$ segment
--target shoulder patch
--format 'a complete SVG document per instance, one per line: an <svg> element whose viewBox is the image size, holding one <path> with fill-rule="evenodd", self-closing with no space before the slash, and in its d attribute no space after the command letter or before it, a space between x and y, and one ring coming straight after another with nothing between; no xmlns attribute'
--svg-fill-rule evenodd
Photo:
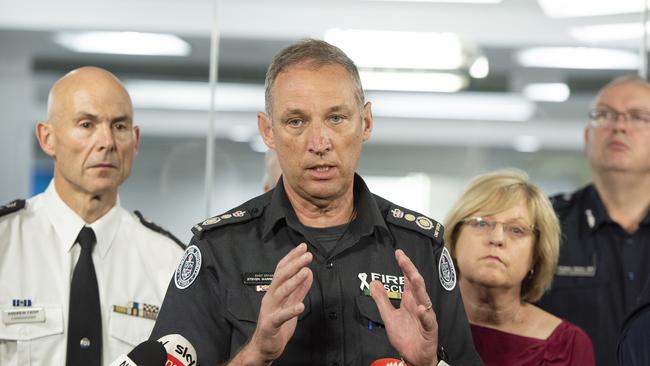
<svg viewBox="0 0 650 366"><path fill-rule="evenodd" d="M565 212L567 210L572 206L575 200L576 195L577 191L573 193L563 193L559 194L549 197L549 199L554 209L559 216L562 216Z"/></svg>
<svg viewBox="0 0 650 366"><path fill-rule="evenodd" d="M191 285L197 277L201 268L202 256L198 247L194 245L190 245L185 251L175 272L174 277L175 286L179 289L185 289Z"/></svg>
<svg viewBox="0 0 650 366"><path fill-rule="evenodd" d="M443 243L444 228L442 224L428 217L415 212L409 211L403 208L396 206L391 206L386 219L387 222L415 231L419 232L432 238L439 244Z"/></svg>
<svg viewBox="0 0 650 366"><path fill-rule="evenodd" d="M438 265L439 279L441 284L444 289L448 291L452 291L456 287L457 279L455 268L451 257L446 247L444 246L439 259Z"/></svg>
<svg viewBox="0 0 650 366"><path fill-rule="evenodd" d="M25 206L26 201L23 199L17 199L7 204L0 206L0 217L4 216L9 214L20 210L24 208Z"/></svg>
<svg viewBox="0 0 650 366"><path fill-rule="evenodd" d="M196 236L200 238L208 231L231 224L245 222L261 215L262 209L254 208L239 207L231 211L211 217L193 226L192 231Z"/></svg>
<svg viewBox="0 0 650 366"><path fill-rule="evenodd" d="M146 227L150 229L167 237L173 241L183 249L186 249L186 245L179 239L171 233L151 221L147 219L142 215L140 211L136 210L135 209L134 213L139 219L142 224Z"/></svg>

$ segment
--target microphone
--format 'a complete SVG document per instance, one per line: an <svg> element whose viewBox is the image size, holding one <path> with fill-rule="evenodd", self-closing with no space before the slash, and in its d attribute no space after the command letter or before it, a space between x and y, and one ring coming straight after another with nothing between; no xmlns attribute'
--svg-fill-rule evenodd
<svg viewBox="0 0 650 366"><path fill-rule="evenodd" d="M170 335L166 335L160 338L158 342L162 343L167 354L167 358L164 364L166 366L194 366L197 362L197 354L194 348L190 342L180 334L172 334Z"/></svg>
<svg viewBox="0 0 650 366"><path fill-rule="evenodd" d="M151 340L147 340L138 345L126 355L122 355L112 362L110 366L165 366L166 358L166 351L162 344L157 341Z"/></svg>
<svg viewBox="0 0 650 366"><path fill-rule="evenodd" d="M401 360L392 358L381 358L383 359L378 359L372 362L370 366L407 366L405 362Z"/></svg>

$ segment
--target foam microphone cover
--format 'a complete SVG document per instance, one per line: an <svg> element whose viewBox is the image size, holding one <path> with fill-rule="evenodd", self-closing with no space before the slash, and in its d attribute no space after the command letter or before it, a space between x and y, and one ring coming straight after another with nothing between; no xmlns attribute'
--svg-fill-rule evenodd
<svg viewBox="0 0 650 366"><path fill-rule="evenodd" d="M406 366L406 365L402 360L391 358L381 358L383 359L378 359L372 362L370 366Z"/></svg>
<svg viewBox="0 0 650 366"><path fill-rule="evenodd" d="M167 353L164 347L160 342L153 340L147 340L134 348L127 356L138 366L164 366L167 359Z"/></svg>
<svg viewBox="0 0 650 366"><path fill-rule="evenodd" d="M158 339L158 340L164 347L166 351L166 366L196 366L197 362L197 354L195 349L191 343L186 338L179 334L169 334L171 335L166 335Z"/></svg>

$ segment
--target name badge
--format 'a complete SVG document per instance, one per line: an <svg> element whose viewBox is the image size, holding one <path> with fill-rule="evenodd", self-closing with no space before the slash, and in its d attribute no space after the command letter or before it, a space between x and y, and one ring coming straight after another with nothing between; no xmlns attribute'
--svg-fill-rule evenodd
<svg viewBox="0 0 650 366"><path fill-rule="evenodd" d="M259 272L255 273L251 272L242 273L243 284L248 285L270 285L272 281L273 277L273 272Z"/></svg>
<svg viewBox="0 0 650 366"><path fill-rule="evenodd" d="M7 325L11 324L24 323L32 323L45 322L45 312L43 308L19 308L17 309L7 309L3 310L2 315L2 319L3 323Z"/></svg>

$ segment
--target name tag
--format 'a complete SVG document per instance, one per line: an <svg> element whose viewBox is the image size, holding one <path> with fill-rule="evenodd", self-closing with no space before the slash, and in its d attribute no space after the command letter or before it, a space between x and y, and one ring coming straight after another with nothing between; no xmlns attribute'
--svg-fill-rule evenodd
<svg viewBox="0 0 650 366"><path fill-rule="evenodd" d="M594 277L596 274L596 266L558 266L556 272L557 276L576 277Z"/></svg>
<svg viewBox="0 0 650 366"><path fill-rule="evenodd" d="M45 322L45 312L43 308L18 308L16 309L6 309L2 311L2 320L4 324L31 323Z"/></svg>
<svg viewBox="0 0 650 366"><path fill-rule="evenodd" d="M272 281L273 277L273 272L259 272L255 273L251 272L242 273L243 284L248 285L270 285Z"/></svg>

